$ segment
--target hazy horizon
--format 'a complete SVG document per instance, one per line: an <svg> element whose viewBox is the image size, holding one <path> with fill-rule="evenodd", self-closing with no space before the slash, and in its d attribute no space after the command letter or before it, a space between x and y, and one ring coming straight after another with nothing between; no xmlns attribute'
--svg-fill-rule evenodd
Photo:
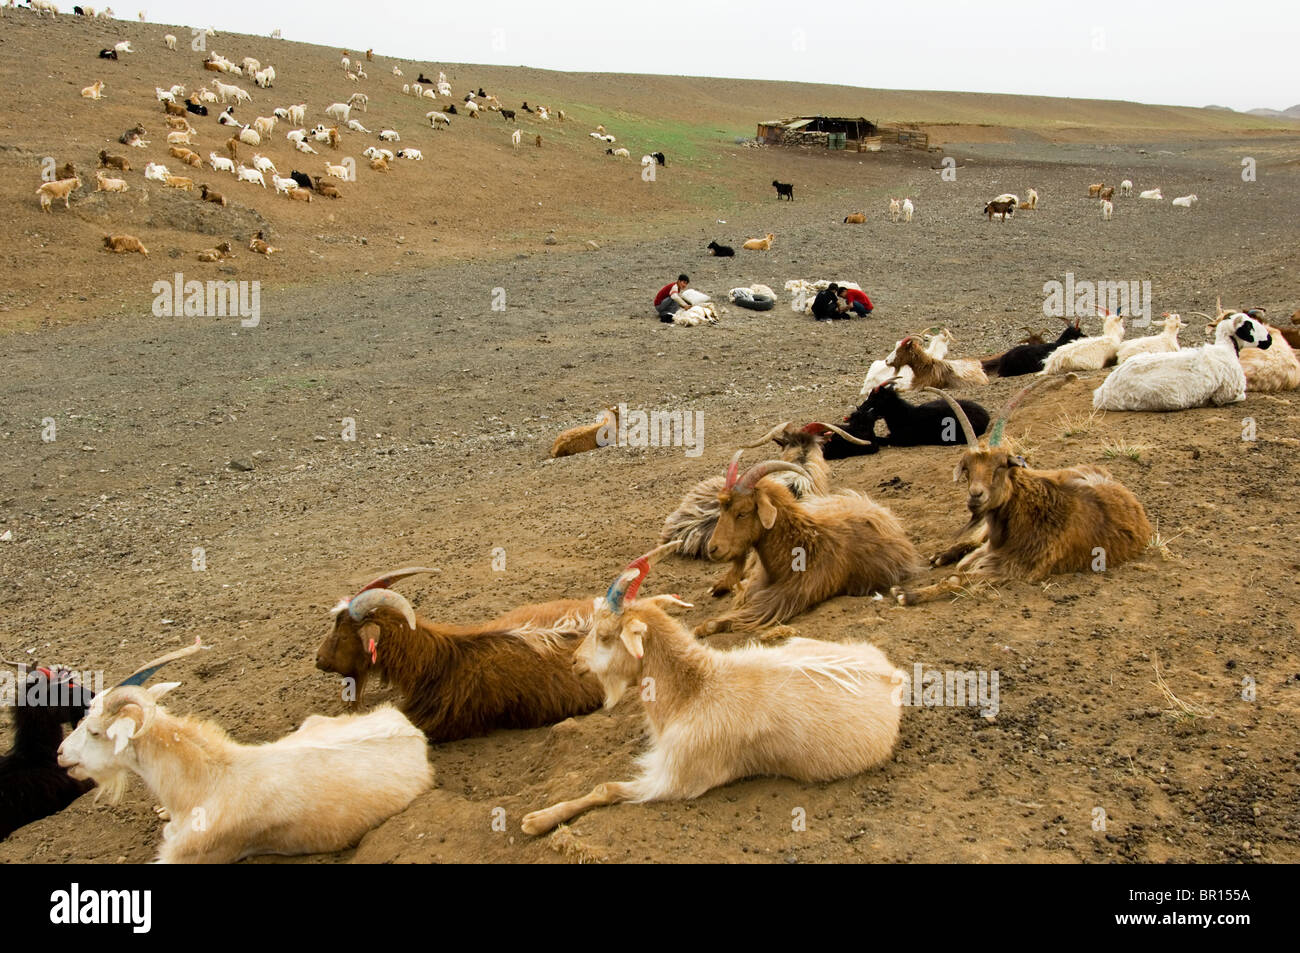
<svg viewBox="0 0 1300 953"><path fill-rule="evenodd" d="M216 8L178 0L164 0L143 6L148 21L263 35L279 28L287 40L352 49L373 48L378 56L432 64L453 62L585 72L639 73L825 84L897 90L928 90L1132 101L1156 105L1284 109L1300 102L1300 92L1288 69L1300 15L1279 0L1246 0L1229 8L1204 0L1176 5L1097 0L1085 8L1057 8L1023 0L948 0L904 10L844 7L815 0L794 12L773 0L703 5L672 1L617 6L581 0L555 10L521 0L482 1L463 13L437 10L418 3L383 0L367 4L364 18L342 0L316 0L305 18L303 6L278 0L230 0ZM136 10L122 10L119 19L135 18ZM221 50L238 60L240 50Z"/></svg>

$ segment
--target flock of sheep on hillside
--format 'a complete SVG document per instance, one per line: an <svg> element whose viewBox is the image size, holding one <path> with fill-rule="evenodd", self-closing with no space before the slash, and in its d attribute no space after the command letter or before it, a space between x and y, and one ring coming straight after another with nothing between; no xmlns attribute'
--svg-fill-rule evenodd
<svg viewBox="0 0 1300 953"><path fill-rule="evenodd" d="M906 336L868 370L862 403L839 424L782 422L734 452L722 471L691 486L661 528L657 546L621 569L603 593L526 605L476 625L427 620L395 586L403 579L435 570L417 566L386 572L335 606L315 664L354 687L349 715L308 717L297 731L266 745L241 745L212 721L169 713L159 700L179 683L146 683L161 667L198 654L200 643L153 660L93 697L68 669L21 667L13 749L0 760L0 836L62 809L92 787L113 802L134 773L161 804L163 862L228 862L261 853L301 854L342 850L407 806L433 783L426 746L507 729L535 728L616 705L636 685L650 741L632 781L601 783L584 796L533 811L521 820L524 833L539 835L597 805L692 798L744 776L775 775L812 783L853 776L889 760L899 736L901 672L874 645L793 638L720 651L706 641L717 632L763 632L841 596L877 596L906 607L982 583L1039 582L1058 574L1112 569L1141 556L1153 537L1143 503L1105 469L1089 465L1037 470L1004 442L1008 418L1030 397L1113 365L1092 398L1104 410L1170 411L1242 401L1248 391L1300 387L1292 330L1270 327L1261 309L1219 309L1209 325L1214 340L1197 348L1180 348L1181 316L1169 314L1158 333L1126 342L1123 316L1104 313L1103 333L1088 337L1076 320L1051 341L1035 336L995 356L953 358L951 331L935 328ZM903 520L870 497L835 485L830 462L882 447L957 446L954 478L967 486L965 526L928 563L946 569L927 585L924 561ZM670 556L726 563L710 594L732 597L730 606L690 629L675 614L692 606L673 595L639 592L656 562ZM949 391L986 386L990 376L1037 376L996 414ZM210 164L265 188L264 172L287 194L320 190L320 179L283 181L265 156L237 169L212 152ZM552 456L598 448L598 430L618 424L615 406L598 423L561 434ZM390 685L398 701L362 711L372 675ZM186 151L194 134L185 117L167 110L179 136L168 145ZM274 128L274 117L266 125L240 125L241 141L252 145ZM367 102L357 96L326 111L338 123ZM742 466L745 451L772 444L780 456ZM219 72L249 71L275 81L258 63L236 66L213 56ZM145 175L181 189L166 169L150 162ZM339 129L317 126L313 141L336 145ZM103 167L129 172L127 159L100 152ZM175 106L184 89L157 90L163 106ZM366 71L345 54L343 69L360 82ZM303 125L305 106L286 107L287 121ZM794 282L797 299L828 283ZM70 190L43 186L42 206ZM122 142L138 146L145 130L136 128ZM226 241L210 252L219 260L232 249ZM387 164L401 152L372 158Z"/></svg>

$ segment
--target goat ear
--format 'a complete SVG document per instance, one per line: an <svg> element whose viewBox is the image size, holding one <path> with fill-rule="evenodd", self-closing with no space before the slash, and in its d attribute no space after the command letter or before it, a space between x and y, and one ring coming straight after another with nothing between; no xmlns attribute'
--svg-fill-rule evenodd
<svg viewBox="0 0 1300 953"><path fill-rule="evenodd" d="M771 529L775 522L777 512L776 507L771 501L765 491L759 490L756 495L757 512L760 522L764 529Z"/></svg>
<svg viewBox="0 0 1300 953"><path fill-rule="evenodd" d="M151 697L156 700L171 691L180 686L181 682L165 682L151 685L146 689Z"/></svg>
<svg viewBox="0 0 1300 953"><path fill-rule="evenodd" d="M136 729L136 723L131 717L124 715L114 720L106 731L106 736L114 740L114 755L120 754L126 747Z"/></svg>
<svg viewBox="0 0 1300 953"><path fill-rule="evenodd" d="M959 461L955 467L953 473L953 482L959 482L962 480L965 470L965 465L964 461Z"/></svg>
<svg viewBox="0 0 1300 953"><path fill-rule="evenodd" d="M627 650L638 660L642 659L644 654L643 637L648 628L645 622L639 619L632 619L623 626L620 632L620 638Z"/></svg>

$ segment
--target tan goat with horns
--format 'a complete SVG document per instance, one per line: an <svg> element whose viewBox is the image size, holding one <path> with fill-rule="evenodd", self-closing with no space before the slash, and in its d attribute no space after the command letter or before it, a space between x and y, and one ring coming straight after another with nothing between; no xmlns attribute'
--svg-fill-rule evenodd
<svg viewBox="0 0 1300 953"><path fill-rule="evenodd" d="M943 390L929 389L948 402L962 427L968 445L954 471L954 481L967 480L970 519L953 544L930 560L936 567L956 562L957 574L918 590L893 589L891 593L901 605L913 605L962 588L970 579L991 582L1016 579L1037 583L1054 574L1105 569L1133 559L1143 552L1153 532L1140 502L1104 468L1086 465L1054 470L1035 470L1000 444L1006 420L1014 410L1043 380L1022 389L1006 406L990 430L989 445L983 448L959 404ZM1077 378L1068 375L1053 380L1053 387Z"/></svg>

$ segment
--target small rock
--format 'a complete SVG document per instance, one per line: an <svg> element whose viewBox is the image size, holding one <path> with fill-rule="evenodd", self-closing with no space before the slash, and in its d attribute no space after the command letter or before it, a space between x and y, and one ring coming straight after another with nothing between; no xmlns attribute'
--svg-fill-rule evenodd
<svg viewBox="0 0 1300 953"><path fill-rule="evenodd" d="M254 468L251 464L245 461L237 460L232 460L228 462L228 467L233 470L244 472L252 471Z"/></svg>
<svg viewBox="0 0 1300 953"><path fill-rule="evenodd" d="M585 244L589 249L593 250L597 250L601 247L593 240L588 240Z"/></svg>

